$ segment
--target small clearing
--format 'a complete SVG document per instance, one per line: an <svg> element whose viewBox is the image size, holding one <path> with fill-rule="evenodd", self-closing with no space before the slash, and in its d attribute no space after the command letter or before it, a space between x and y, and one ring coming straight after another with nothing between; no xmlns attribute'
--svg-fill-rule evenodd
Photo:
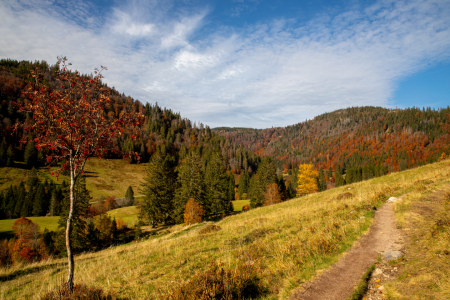
<svg viewBox="0 0 450 300"><path fill-rule="evenodd" d="M310 300L314 299L329 300L348 299L352 294L356 286L370 266L375 263L379 254L389 254L393 251L404 251L403 246L403 238L400 231L396 226L391 201L387 202L375 213L374 222L367 233L332 267L318 275L316 279L303 285L300 289L291 296L289 300ZM395 201L400 201L401 197L395 199ZM394 255L399 252L393 252Z"/></svg>

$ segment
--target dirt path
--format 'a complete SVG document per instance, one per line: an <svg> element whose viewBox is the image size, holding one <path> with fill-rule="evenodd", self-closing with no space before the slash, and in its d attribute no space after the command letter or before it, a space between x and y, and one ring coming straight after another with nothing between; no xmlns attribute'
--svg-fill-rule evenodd
<svg viewBox="0 0 450 300"><path fill-rule="evenodd" d="M400 232L396 227L391 203L385 203L375 214L374 221L367 234L362 237L357 244L342 257L334 266L320 274L315 280L304 285L303 289L292 295L289 300L309 300L316 299L325 300L346 299L350 297L354 291L355 287L368 269L376 260L378 253L397 250L401 250L403 240Z"/></svg>

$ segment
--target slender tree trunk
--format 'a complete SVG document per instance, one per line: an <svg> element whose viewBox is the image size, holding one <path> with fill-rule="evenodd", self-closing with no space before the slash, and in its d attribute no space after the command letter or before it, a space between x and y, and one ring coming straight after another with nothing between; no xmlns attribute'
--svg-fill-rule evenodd
<svg viewBox="0 0 450 300"><path fill-rule="evenodd" d="M74 267L74 259L72 249L72 245L70 236L72 231L72 223L74 208L74 193L75 177L74 171L72 167L72 159L70 159L70 205L69 212L67 220L66 233L66 245L68 260L68 272L69 270L66 286L72 293L73 289Z"/></svg>

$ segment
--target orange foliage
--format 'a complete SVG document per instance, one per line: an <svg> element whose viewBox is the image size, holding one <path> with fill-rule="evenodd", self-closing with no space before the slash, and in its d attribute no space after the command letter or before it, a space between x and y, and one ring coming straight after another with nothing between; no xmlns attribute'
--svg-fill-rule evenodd
<svg viewBox="0 0 450 300"><path fill-rule="evenodd" d="M184 223L188 225L202 222L202 219L205 213L205 212L202 206L196 202L192 197L191 199L189 199L185 207L184 218Z"/></svg>
<svg viewBox="0 0 450 300"><path fill-rule="evenodd" d="M275 183L267 185L266 189L264 206L266 206L279 203L282 202L280 191L278 185Z"/></svg>

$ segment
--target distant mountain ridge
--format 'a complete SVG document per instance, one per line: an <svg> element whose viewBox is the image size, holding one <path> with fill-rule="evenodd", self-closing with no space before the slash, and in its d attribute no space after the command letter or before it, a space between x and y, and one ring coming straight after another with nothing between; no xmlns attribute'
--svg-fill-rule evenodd
<svg viewBox="0 0 450 300"><path fill-rule="evenodd" d="M365 174L367 178L373 177L377 167L379 172L387 173L407 169L436 161L443 155L449 155L449 130L445 128L450 122L450 108L436 110L429 108L390 109L379 107L353 107L319 115L313 119L290 126L264 129L238 128L229 128L225 127L213 128L213 132L228 139L233 143L262 156L272 156L276 161L277 167L286 171L294 168L301 163L312 163L316 169L333 170L328 172L328 177L338 168L342 175L346 174L348 169L356 169L363 180L363 168L372 169ZM334 175L329 180L336 180Z"/></svg>

